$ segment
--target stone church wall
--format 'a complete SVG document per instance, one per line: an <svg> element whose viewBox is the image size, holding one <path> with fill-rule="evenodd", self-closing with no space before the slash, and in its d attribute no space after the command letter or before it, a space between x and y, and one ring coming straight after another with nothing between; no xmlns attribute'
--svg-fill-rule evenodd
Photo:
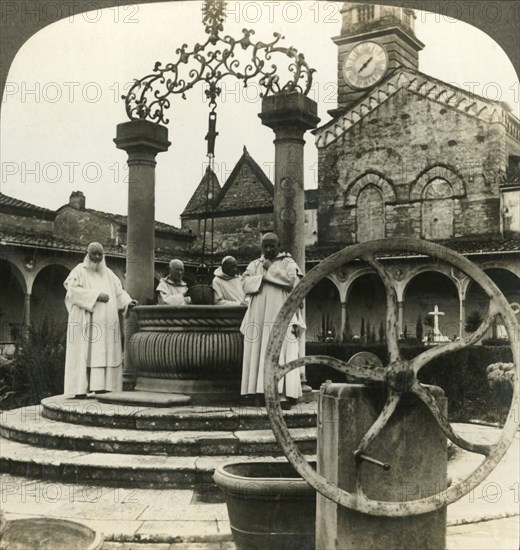
<svg viewBox="0 0 520 550"><path fill-rule="evenodd" d="M449 208L453 219L452 237L497 233L499 229L499 174L506 166L504 127L501 123L487 123L436 102L401 89L327 147L319 151L319 182L320 200L318 221L320 244L339 242L346 244L357 241L359 227L371 227L371 234L360 240L382 236L425 236L421 221L423 211L421 190L434 177L448 180L452 188L452 200L438 202L434 216L438 218L445 217L444 207ZM358 218L357 195L371 183L376 191L367 194L363 210ZM376 215L382 198L385 205L383 215ZM368 220L362 216L377 216Z"/></svg>

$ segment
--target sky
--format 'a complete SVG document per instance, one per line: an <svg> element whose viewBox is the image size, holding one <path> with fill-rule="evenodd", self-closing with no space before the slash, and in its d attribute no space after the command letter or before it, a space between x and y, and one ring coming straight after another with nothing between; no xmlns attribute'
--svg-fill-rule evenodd
<svg viewBox="0 0 520 550"><path fill-rule="evenodd" d="M117 7L78 14L46 27L24 44L11 66L3 98L0 137L1 174L0 192L52 210L66 204L72 191L81 190L86 196L87 207L126 215L128 199L126 153L115 147L116 124L127 121L122 94L127 92L132 80L152 73L155 61L177 61L176 49L184 43L190 46L205 40L200 1L177 2ZM330 119L327 111L336 107L336 77L337 48L330 38L338 35L341 27L340 2L240 2L228 0L224 33L239 38L244 27L256 30L251 40L272 41L274 31L286 36L281 45L295 47L316 71L310 97L317 102L321 125ZM416 34L426 46L420 55L420 71L487 98L506 101L520 118L518 78L506 54L484 32L446 16L417 11ZM187 100L175 95L167 112L170 150L157 156L156 183L156 219L180 227L180 215L200 181L207 165L206 144L208 109L202 86L198 85L189 94ZM260 87L255 82L245 89L239 81L226 79L218 107L215 170L222 186L240 157L245 146L270 179L274 179L274 135L271 129L263 126L257 116L261 109ZM305 189L317 188L317 153L312 135L307 132L305 152Z"/></svg>

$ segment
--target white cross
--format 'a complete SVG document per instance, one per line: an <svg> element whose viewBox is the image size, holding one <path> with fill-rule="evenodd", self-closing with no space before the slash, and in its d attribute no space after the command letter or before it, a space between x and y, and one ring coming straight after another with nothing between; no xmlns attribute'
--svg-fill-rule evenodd
<svg viewBox="0 0 520 550"><path fill-rule="evenodd" d="M441 316L445 314L444 312L439 311L438 307L436 304L433 312L429 312L428 315L430 315L434 316L434 335L436 335L440 334L439 327L439 316Z"/></svg>

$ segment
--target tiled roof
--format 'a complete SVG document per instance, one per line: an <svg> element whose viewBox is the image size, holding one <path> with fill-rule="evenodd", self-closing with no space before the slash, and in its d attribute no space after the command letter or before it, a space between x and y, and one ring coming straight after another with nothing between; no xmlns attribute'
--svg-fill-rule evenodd
<svg viewBox="0 0 520 550"><path fill-rule="evenodd" d="M27 246L34 248L48 249L74 252L85 253L86 249L87 243L73 239L57 237L52 234L43 232L37 232L25 233L12 231L0 230L0 245L6 245L6 244ZM125 247L122 245L104 245L105 254L120 256L125 254Z"/></svg>
<svg viewBox="0 0 520 550"><path fill-rule="evenodd" d="M54 219L56 213L52 210L29 203L6 195L0 192L0 208L3 206L13 208L17 210L24 210L35 215L43 215L43 217L48 218Z"/></svg>
<svg viewBox="0 0 520 550"><path fill-rule="evenodd" d="M480 255L510 253L516 253L520 254L520 237L504 238L494 237L489 239L483 238L476 239L458 238L434 242L440 244L464 255ZM317 263L334 253L344 248L344 246L339 245L315 246L306 248L306 262ZM402 254L392 253L390 257L407 256L414 255L404 250Z"/></svg>
<svg viewBox="0 0 520 550"><path fill-rule="evenodd" d="M468 239L466 238L452 239L444 241L438 243L463 254L479 254L509 252L520 252L520 237L513 237L511 238Z"/></svg>
<svg viewBox="0 0 520 550"><path fill-rule="evenodd" d="M14 245L73 252L84 253L86 248L86 243L76 240L56 237L49 233L28 233L0 230L0 245ZM435 242L465 255L482 255L511 253L520 255L520 237L513 237L509 238L484 238L476 239L458 238ZM172 257L179 256L189 263L197 264L200 260L200 251L183 251L162 247L156 249L155 256L157 261L169 261ZM314 246L306 248L306 263L317 263L345 247L338 244L325 246ZM260 249L253 247L249 249L231 250L226 252L235 256L241 265L258 257ZM108 245L104 247L107 255L120 257L125 255L127 248L123 245ZM410 256L410 251L403 251L402 254L392 253L390 257ZM215 254L215 266L220 262L222 254Z"/></svg>
<svg viewBox="0 0 520 550"><path fill-rule="evenodd" d="M180 217L191 214L199 214L208 212L212 207L221 189L217 175L208 167L204 175L181 215ZM209 193L211 193L212 199L207 198Z"/></svg>
<svg viewBox="0 0 520 550"><path fill-rule="evenodd" d="M88 243L82 241L71 239L57 237L49 233L42 232L38 233L34 232L28 233L0 230L0 246L5 245L22 246L41 249L49 249L57 251L61 251L84 254ZM177 256L181 256L188 261L197 262L199 257L198 254L162 247L163 248L156 248L155 257L157 261L168 261ZM105 244L103 246L106 255L114 257L125 257L126 253L126 246L122 244Z"/></svg>
<svg viewBox="0 0 520 550"><path fill-rule="evenodd" d="M113 221L117 224L123 226L127 226L128 217L124 215L109 213L88 208L86 208L85 211L92 213L105 218L109 220ZM155 221L155 230L180 236L191 237L191 233L190 232L162 222Z"/></svg>

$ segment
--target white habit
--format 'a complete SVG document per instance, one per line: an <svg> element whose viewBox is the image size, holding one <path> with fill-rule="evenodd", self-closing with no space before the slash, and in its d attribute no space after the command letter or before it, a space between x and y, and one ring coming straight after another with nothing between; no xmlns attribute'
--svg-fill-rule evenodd
<svg viewBox="0 0 520 550"><path fill-rule="evenodd" d="M212 286L214 291L215 301L215 305L239 305L244 302L245 298L244 292L242 287L241 278L237 276L232 277L223 272L222 268L218 267L214 272L215 277L212 282Z"/></svg>
<svg viewBox="0 0 520 550"><path fill-rule="evenodd" d="M188 288L187 284L183 281L180 283L176 283L167 276L167 277L161 279L156 289L158 293L158 304L164 305L181 306L191 303L191 298L187 296Z"/></svg>
<svg viewBox="0 0 520 550"><path fill-rule="evenodd" d="M263 267L264 256L250 263L241 279L246 296L250 296L250 302L240 330L244 336L244 348L241 390L241 395L260 393L264 393L264 366L265 354L270 332L273 328L277 315L292 289L296 286L303 275L295 261L286 253L279 253L266 273ZM299 357L299 339L292 334L292 325L298 325L304 330L306 327L299 309L291 320L281 350L279 364L283 365ZM279 392L289 397L298 399L301 395L300 369L294 369L279 382Z"/></svg>
<svg viewBox="0 0 520 550"><path fill-rule="evenodd" d="M120 391L122 387L122 352L120 326L118 311L126 308L132 299L123 289L118 277L105 265L104 260L100 262L100 268L97 272L88 266L93 264L88 259L74 268L64 282L67 291L65 302L69 315L68 319L64 390L64 395L79 395L98 390ZM101 292L109 295L109 301L105 303L96 301Z"/></svg>

